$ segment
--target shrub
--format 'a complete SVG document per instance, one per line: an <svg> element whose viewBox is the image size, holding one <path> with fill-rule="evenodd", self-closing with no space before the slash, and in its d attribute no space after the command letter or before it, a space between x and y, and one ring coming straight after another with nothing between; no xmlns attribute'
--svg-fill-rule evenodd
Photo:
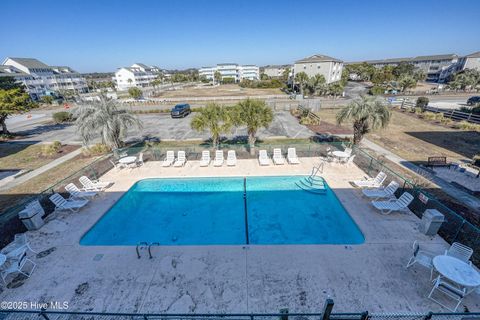
<svg viewBox="0 0 480 320"><path fill-rule="evenodd" d="M426 97L418 97L416 102L416 106L417 108L421 108L422 110L428 105L429 101L430 100Z"/></svg>
<svg viewBox="0 0 480 320"><path fill-rule="evenodd" d="M302 116L299 122L300 124L305 125L318 125L319 123L318 119L313 118L308 116Z"/></svg>
<svg viewBox="0 0 480 320"><path fill-rule="evenodd" d="M42 96L41 99L42 102L46 104L50 105L52 104L54 100L52 96L46 95L47 96Z"/></svg>
<svg viewBox="0 0 480 320"><path fill-rule="evenodd" d="M457 128L467 131L475 131L480 132L480 125L478 124L470 123L467 121L463 120L461 121L454 126Z"/></svg>
<svg viewBox="0 0 480 320"><path fill-rule="evenodd" d="M436 113L434 119L441 122L444 118L444 114L442 113Z"/></svg>
<svg viewBox="0 0 480 320"><path fill-rule="evenodd" d="M54 141L53 143L42 146L41 151L42 156L49 157L53 156L59 152L61 148L62 144L58 141Z"/></svg>
<svg viewBox="0 0 480 320"><path fill-rule="evenodd" d="M423 111L423 109L419 107L415 107L414 109L414 113L419 114L421 114Z"/></svg>
<svg viewBox="0 0 480 320"><path fill-rule="evenodd" d="M89 147L85 147L82 152L84 156L97 156L105 154L111 151L111 148L106 145L101 143L98 143L94 145Z"/></svg>
<svg viewBox="0 0 480 320"><path fill-rule="evenodd" d="M442 118L440 121L441 123L445 125L449 125L452 124L453 120L452 122L452 119L448 118Z"/></svg>
<svg viewBox="0 0 480 320"><path fill-rule="evenodd" d="M52 117L55 124L63 123L72 121L73 119L73 118L71 113L66 111L62 111L54 113L53 113Z"/></svg>
<svg viewBox="0 0 480 320"><path fill-rule="evenodd" d="M370 88L369 93L372 95L380 95L384 94L385 90L383 87L379 86L372 86L374 87Z"/></svg>
<svg viewBox="0 0 480 320"><path fill-rule="evenodd" d="M422 114L424 119L428 120L432 120L436 119L436 114L432 112L423 112Z"/></svg>

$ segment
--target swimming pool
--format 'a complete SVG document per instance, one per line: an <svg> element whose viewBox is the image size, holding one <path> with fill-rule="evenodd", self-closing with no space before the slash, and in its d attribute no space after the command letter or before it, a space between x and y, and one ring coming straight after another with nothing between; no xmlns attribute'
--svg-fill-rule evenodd
<svg viewBox="0 0 480 320"><path fill-rule="evenodd" d="M163 245L232 245L255 244L263 245L286 244L359 244L364 242L364 237L360 230L330 188L326 184L326 192L322 194L309 193L296 185L303 176L276 176L274 177L252 177L149 179L139 181L128 190L120 199L81 239L80 245L136 245L140 242L157 242Z"/></svg>

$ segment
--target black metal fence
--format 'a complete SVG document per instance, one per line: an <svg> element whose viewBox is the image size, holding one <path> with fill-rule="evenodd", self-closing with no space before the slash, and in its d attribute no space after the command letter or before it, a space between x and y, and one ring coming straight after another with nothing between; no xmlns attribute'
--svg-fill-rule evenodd
<svg viewBox="0 0 480 320"><path fill-rule="evenodd" d="M387 174L387 183L394 181L398 182L401 187L397 190L396 197L400 196L404 192L410 192L415 198L408 207L417 217L421 218L426 209L435 209L442 213L445 217L445 221L439 230L438 234L449 243L459 242L470 247L475 251L471 259L477 266L480 265L480 229L468 221L463 217L445 205L425 188L410 180L390 168L381 161L373 157L364 150L359 148L355 148L355 152L356 156L354 160L355 164L369 175L374 176L381 171Z"/></svg>
<svg viewBox="0 0 480 320"><path fill-rule="evenodd" d="M324 305L322 312L316 313L289 313L288 309L283 309L276 313L246 313L230 314L226 313L220 314L196 314L192 313L188 314L136 313L82 312L56 311L51 311L43 309L34 311L10 310L0 310L0 319L3 320L104 320L478 320L480 317L480 313L473 313L469 312L459 313L375 313L369 314L368 311L352 313L332 313L334 304L333 300L327 299Z"/></svg>

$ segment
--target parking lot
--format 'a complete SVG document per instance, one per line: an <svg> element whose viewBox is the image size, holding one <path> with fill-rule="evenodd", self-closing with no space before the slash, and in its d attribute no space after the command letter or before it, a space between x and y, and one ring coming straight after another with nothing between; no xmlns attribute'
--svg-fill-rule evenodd
<svg viewBox="0 0 480 320"><path fill-rule="evenodd" d="M209 137L209 132L199 133L191 129L190 125L191 119L195 116L195 112L184 118L172 119L169 114L149 114L139 115L140 120L143 122L143 128L139 131L135 131L131 130L128 134L128 139L137 139L145 137L172 140L201 139L205 139ZM70 144L80 144L81 140L76 133L76 129L74 125L66 125L62 124L56 125L45 122L36 122L32 123L25 123L21 126L10 129L14 132L25 135L24 141L33 141L46 142L59 141ZM275 111L274 121L267 130L261 129L258 133L259 138L273 137L308 138L314 134L304 126L299 124L297 120L286 111ZM247 135L246 128L234 129L228 137Z"/></svg>

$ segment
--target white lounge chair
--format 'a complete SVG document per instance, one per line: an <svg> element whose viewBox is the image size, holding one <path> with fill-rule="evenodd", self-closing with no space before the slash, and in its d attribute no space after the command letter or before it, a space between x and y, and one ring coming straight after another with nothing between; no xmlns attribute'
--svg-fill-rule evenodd
<svg viewBox="0 0 480 320"><path fill-rule="evenodd" d="M262 166L266 166L270 165L270 161L268 157L267 151L265 150L259 150L259 156L258 161L259 159L259 164Z"/></svg>
<svg viewBox="0 0 480 320"><path fill-rule="evenodd" d="M202 150L202 155L201 159L200 164L201 167L205 167L209 166L211 160L210 155L210 151L206 150L204 150L203 152Z"/></svg>
<svg viewBox="0 0 480 320"><path fill-rule="evenodd" d="M353 184L358 187L365 188L377 188L381 187L387 176L384 172L379 172L375 178L372 178L364 180L360 180L352 181Z"/></svg>
<svg viewBox="0 0 480 320"><path fill-rule="evenodd" d="M387 187L383 188L383 187L371 189L366 189L362 190L363 194L367 197L370 198L374 198L375 200L383 198L392 198L399 187L399 184L395 181L391 181Z"/></svg>
<svg viewBox="0 0 480 320"><path fill-rule="evenodd" d="M236 166L237 162L236 154L235 150L229 150L227 154L227 158L226 162L227 166Z"/></svg>
<svg viewBox="0 0 480 320"><path fill-rule="evenodd" d="M166 156L162 164L162 167L169 167L173 164L175 160L174 151L167 151Z"/></svg>
<svg viewBox="0 0 480 320"><path fill-rule="evenodd" d="M467 294L467 288L459 288L444 279L440 276L438 276L435 281L434 285L428 296L428 298L449 310L455 312ZM456 302L455 308L451 308L443 304L439 300L432 298L434 291L438 291L451 298Z"/></svg>
<svg viewBox="0 0 480 320"><path fill-rule="evenodd" d="M406 266L407 269L415 264L418 264L430 270L430 280L432 279L433 275L434 268L433 263L433 258L438 254L422 249L419 244L418 241L414 241L413 246L412 244L413 253Z"/></svg>
<svg viewBox="0 0 480 320"><path fill-rule="evenodd" d="M215 153L215 157L213 165L217 167L222 166L224 162L224 158L223 151L221 150L217 150Z"/></svg>
<svg viewBox="0 0 480 320"><path fill-rule="evenodd" d="M356 156L357 155L351 155L351 156L347 158L343 158L345 159L341 162L344 164L347 166L348 166L352 165Z"/></svg>
<svg viewBox="0 0 480 320"><path fill-rule="evenodd" d="M115 163L114 161L110 160L109 160L111 164L112 164L114 168L119 170L124 168L126 166L120 163Z"/></svg>
<svg viewBox="0 0 480 320"><path fill-rule="evenodd" d="M280 148L274 148L273 151L273 156L272 158L275 165L281 165L285 164L285 159L282 154Z"/></svg>
<svg viewBox="0 0 480 320"><path fill-rule="evenodd" d="M98 180L92 180L86 176L83 176L79 178L79 182L81 183L83 187L82 191L102 191L109 187L114 183L110 182L101 182Z"/></svg>
<svg viewBox="0 0 480 320"><path fill-rule="evenodd" d="M76 212L81 208L86 205L89 201L90 200L74 200L66 199L59 194L58 193L54 193L53 195L49 197L50 201L55 204L55 210L69 210L73 212Z"/></svg>
<svg viewBox="0 0 480 320"><path fill-rule="evenodd" d="M74 183L71 183L65 186L65 190L70 193L70 199L85 199L92 198L98 195L98 192L94 191L83 191L78 188Z"/></svg>
<svg viewBox="0 0 480 320"><path fill-rule="evenodd" d="M173 165L175 167L180 167L184 166L187 160L186 157L185 151L178 151L177 154L177 158Z"/></svg>
<svg viewBox="0 0 480 320"><path fill-rule="evenodd" d="M382 214L388 214L392 212L393 211L398 211L405 210L408 206L413 200L414 198L410 193L406 192L405 192L397 199L395 199L383 201L373 201L371 202L374 207L381 211Z"/></svg>
<svg viewBox="0 0 480 320"><path fill-rule="evenodd" d="M450 247L450 248L445 251L445 255L451 256L456 258L466 263L471 263L470 259L473 253L473 249L460 243L456 242L454 242Z"/></svg>
<svg viewBox="0 0 480 320"><path fill-rule="evenodd" d="M26 252L21 255L22 256L18 259L7 258L7 260L4 264L0 270L0 276L5 286L7 286L9 282L7 281L7 277L11 274L15 274L20 273L24 275L29 278L35 269L36 265L33 261L28 258ZM32 266L29 272L25 271L25 267L28 262Z"/></svg>
<svg viewBox="0 0 480 320"><path fill-rule="evenodd" d="M300 164L300 162L298 158L296 153L296 149L294 148L288 148L287 151L287 160L289 164Z"/></svg>

